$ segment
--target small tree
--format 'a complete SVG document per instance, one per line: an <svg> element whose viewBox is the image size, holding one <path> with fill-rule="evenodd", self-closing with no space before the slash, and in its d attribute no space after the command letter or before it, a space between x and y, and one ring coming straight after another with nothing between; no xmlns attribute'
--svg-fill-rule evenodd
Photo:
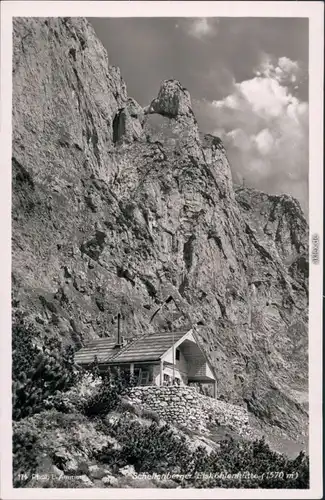
<svg viewBox="0 0 325 500"><path fill-rule="evenodd" d="M22 314L16 313L13 319L12 336L12 369L13 419L17 420L29 416L42 410L44 401L50 396L60 391L68 391L77 381L80 374L74 363L74 351L71 346L63 347L60 341L47 337L42 338L43 347L37 346L35 339L40 335L33 326L28 324Z"/></svg>

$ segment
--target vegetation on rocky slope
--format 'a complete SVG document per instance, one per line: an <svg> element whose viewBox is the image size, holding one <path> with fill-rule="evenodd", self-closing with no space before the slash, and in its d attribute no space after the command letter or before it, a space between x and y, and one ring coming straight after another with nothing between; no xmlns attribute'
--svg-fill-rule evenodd
<svg viewBox="0 0 325 500"><path fill-rule="evenodd" d="M51 365L51 348L46 354L42 353L42 364L38 363L38 349L28 357L29 369L25 368L24 357L26 346L18 340L26 333L27 346L31 347L30 331L20 319L14 329L14 338L16 367L13 376L13 466L15 487L123 487L125 483L124 472L134 487L190 487L203 488L224 487L307 488L309 480L308 471L308 458L302 452L294 461L271 451L264 440L249 441L229 439L223 439L216 444L214 449L208 450L201 444L194 446L194 436L161 421L154 412L142 412L122 399L134 382L123 376L101 379L92 373L79 373L71 358L55 358L55 364ZM21 388L18 384L24 367L24 387L33 387L38 395L35 401L30 397L23 399L20 395ZM57 384L57 367L62 375L66 382ZM40 377L40 366L47 366L44 377ZM21 412L15 411L18 399Z"/></svg>
<svg viewBox="0 0 325 500"><path fill-rule="evenodd" d="M46 337L42 340L42 346L37 345L37 332L33 326L27 323L22 314L18 313L13 317L12 340L12 378L13 406L12 410L14 421L42 411L46 400L51 396L55 398L56 394L69 389L78 381L79 372L73 361L74 351L71 346L63 347L59 340Z"/></svg>

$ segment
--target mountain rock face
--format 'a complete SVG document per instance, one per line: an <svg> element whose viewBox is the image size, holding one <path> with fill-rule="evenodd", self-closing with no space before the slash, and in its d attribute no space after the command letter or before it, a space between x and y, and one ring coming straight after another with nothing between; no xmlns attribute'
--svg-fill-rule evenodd
<svg viewBox="0 0 325 500"><path fill-rule="evenodd" d="M87 21L79 18L15 18L13 38L13 122L12 167L13 182L12 232L12 280L14 308L25 311L40 333L46 332L80 346L93 337L116 335L116 313L121 312L123 335L127 337L160 330L194 326L217 373L218 395L233 403L245 402L249 411L261 421L280 429L285 435L303 439L308 419L307 313L308 309L308 226L298 202L289 196L268 195L242 186L234 187L225 150L219 138L199 133L188 91L173 79L163 82L155 100L144 109L128 94L118 68L110 66L106 52Z"/></svg>

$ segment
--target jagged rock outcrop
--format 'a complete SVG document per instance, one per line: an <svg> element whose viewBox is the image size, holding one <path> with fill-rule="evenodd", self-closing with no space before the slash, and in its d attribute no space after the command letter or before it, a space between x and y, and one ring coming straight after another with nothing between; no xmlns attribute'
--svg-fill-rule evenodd
<svg viewBox="0 0 325 500"><path fill-rule="evenodd" d="M147 113L155 113L160 114L169 118L177 118L183 116L193 116L193 113L190 96L189 92L176 80L166 80L161 86L157 98L154 99L145 111Z"/></svg>
<svg viewBox="0 0 325 500"><path fill-rule="evenodd" d="M307 338L308 272L307 223L297 202L289 197L268 195L243 187L234 189L225 150L218 138L200 134L192 110L188 92L176 81L164 81L156 99L144 111L128 94L118 69L109 65L107 55L89 23L82 18L14 19L13 88L13 238L12 242L13 262L12 278L14 307L26 311L38 329L79 345L96 336L115 335L117 313L122 312L123 335L130 336L152 331L195 325L218 375L219 394L234 403L245 401L251 412L295 437L304 437L307 419Z"/></svg>

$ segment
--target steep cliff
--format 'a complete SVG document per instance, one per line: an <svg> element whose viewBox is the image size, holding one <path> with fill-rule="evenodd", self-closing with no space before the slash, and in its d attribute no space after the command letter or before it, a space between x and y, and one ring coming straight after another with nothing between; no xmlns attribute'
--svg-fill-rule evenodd
<svg viewBox="0 0 325 500"><path fill-rule="evenodd" d="M132 336L146 332L195 325L218 376L218 393L233 403L245 401L249 410L265 423L281 428L289 436L303 436L306 431L307 414L308 230L306 221L297 201L288 196L271 196L245 187L234 187L225 150L219 138L200 134L192 109L189 92L176 81L168 80L163 83L155 100L143 109L128 94L118 68L111 66L105 51L88 22L83 19L60 18L42 19L14 19L13 86L13 135L12 154L13 198L12 279L14 308L26 311L40 333L47 332L80 346L91 337L115 335L115 319L118 312L122 312L124 336ZM163 305L169 296L174 299Z"/></svg>

